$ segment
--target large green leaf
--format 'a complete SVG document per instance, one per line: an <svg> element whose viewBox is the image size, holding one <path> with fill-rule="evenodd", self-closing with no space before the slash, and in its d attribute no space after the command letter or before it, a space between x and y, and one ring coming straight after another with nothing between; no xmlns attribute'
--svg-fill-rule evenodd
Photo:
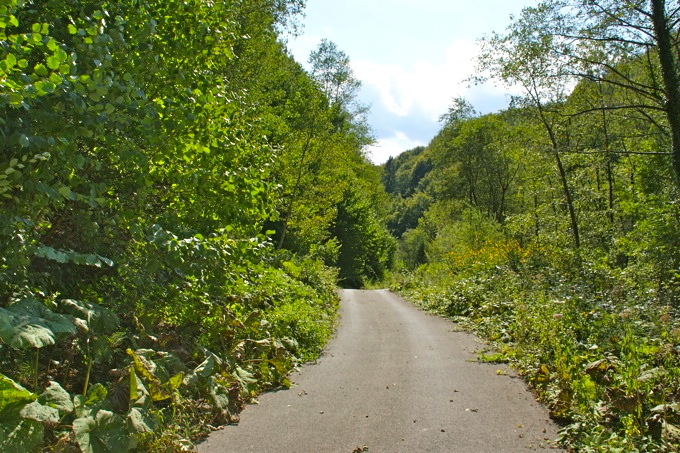
<svg viewBox="0 0 680 453"><path fill-rule="evenodd" d="M200 376L206 378L210 376L220 369L222 365L222 360L214 354L209 352L207 358L193 370L195 374Z"/></svg>
<svg viewBox="0 0 680 453"><path fill-rule="evenodd" d="M235 366L234 376L241 385L243 389L250 391L254 389L258 382L253 373L245 370L239 366Z"/></svg>
<svg viewBox="0 0 680 453"><path fill-rule="evenodd" d="M115 313L107 308L97 304L70 299L63 299L61 304L67 312L76 317L85 321L82 325L94 334L108 334L116 330L119 325L119 320Z"/></svg>
<svg viewBox="0 0 680 453"><path fill-rule="evenodd" d="M24 453L33 452L43 442L44 428L43 423L30 419L22 419L17 417L7 419L3 419L0 423L0 451L16 453Z"/></svg>
<svg viewBox="0 0 680 453"><path fill-rule="evenodd" d="M221 384L214 376L211 376L209 384L210 394L212 400L215 406L221 410L227 410L229 403L229 390L226 386Z"/></svg>
<svg viewBox="0 0 680 453"><path fill-rule="evenodd" d="M52 407L44 405L37 401L28 404L22 408L19 414L21 418L33 420L43 423L54 424L59 423L59 411Z"/></svg>
<svg viewBox="0 0 680 453"><path fill-rule="evenodd" d="M11 305L6 309L0 308L0 338L5 343L18 349L37 348L55 344L56 339L61 336L77 334L75 326L69 317L51 311L38 301L31 298L25 298Z"/></svg>
<svg viewBox="0 0 680 453"><path fill-rule="evenodd" d="M62 388L60 384L51 380L49 385L42 394L38 397L38 401L42 404L56 409L62 412L68 413L74 410L74 405L68 392Z"/></svg>
<svg viewBox="0 0 680 453"><path fill-rule="evenodd" d="M130 438L125 419L115 413L105 410L99 410L94 417L90 416L82 417L73 421L73 430L77 441L83 453L116 453L130 451Z"/></svg>
<svg viewBox="0 0 680 453"><path fill-rule="evenodd" d="M5 411L20 407L35 400L37 396L6 376L0 373L0 415L4 415Z"/></svg>

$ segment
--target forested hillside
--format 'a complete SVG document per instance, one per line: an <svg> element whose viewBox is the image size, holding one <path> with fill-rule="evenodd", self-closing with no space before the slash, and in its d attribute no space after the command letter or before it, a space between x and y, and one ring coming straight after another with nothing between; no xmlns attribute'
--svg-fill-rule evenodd
<svg viewBox="0 0 680 453"><path fill-rule="evenodd" d="M243 404L262 389L289 385L286 375L297 362L315 357L332 331L336 306L335 284L357 285L384 275L395 247L376 209L384 198L377 169L366 160L362 149L373 140L355 96L358 83L351 73L347 56L332 43L324 40L310 58L312 70L307 73L287 52L281 33L294 33L302 0L202 1L0 0L0 450L18 452L47 448L62 451L191 450L192 441L214 426L236 419Z"/></svg>
<svg viewBox="0 0 680 453"><path fill-rule="evenodd" d="M494 342L498 353L479 355L483 361L509 361L517 367L549 407L553 418L564 423L562 441L572 451L679 451L680 438L680 189L678 115L679 2L647 1L549 1L525 10L504 33L488 37L483 43L479 74L524 90L506 111L481 116L465 99L456 99L442 119L442 128L427 147L410 151L384 164L383 182L393 201L388 227L400 240L397 271L391 286L425 307L454 318Z"/></svg>

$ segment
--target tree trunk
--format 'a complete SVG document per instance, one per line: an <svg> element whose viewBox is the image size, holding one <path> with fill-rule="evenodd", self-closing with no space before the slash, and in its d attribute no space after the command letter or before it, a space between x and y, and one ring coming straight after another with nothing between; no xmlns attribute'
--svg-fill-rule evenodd
<svg viewBox="0 0 680 453"><path fill-rule="evenodd" d="M665 112L671 129L673 166L675 173L676 184L680 189L680 81L672 44L670 25L665 10L665 0L650 0L655 38L657 44L666 97Z"/></svg>
<svg viewBox="0 0 680 453"><path fill-rule="evenodd" d="M573 202L572 194L569 185L565 169L562 162L559 152L559 144L552 126L546 117L542 106L539 101L537 104L538 111L542 122L548 134L552 147L553 154L557 165L564 195L567 204L575 249L580 249L580 236L575 208Z"/></svg>
<svg viewBox="0 0 680 453"><path fill-rule="evenodd" d="M580 249L580 237L577 219L570 188L568 184L567 176L558 151L555 147L554 152L553 152L559 172L565 198L569 212L572 231L572 235L574 240L574 245L576 249Z"/></svg>

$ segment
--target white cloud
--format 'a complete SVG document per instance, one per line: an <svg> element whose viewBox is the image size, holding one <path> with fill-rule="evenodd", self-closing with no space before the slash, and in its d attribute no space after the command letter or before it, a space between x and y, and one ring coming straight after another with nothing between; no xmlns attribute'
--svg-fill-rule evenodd
<svg viewBox="0 0 680 453"><path fill-rule="evenodd" d="M414 59L413 52L403 52L400 60L385 60L351 59L355 77L362 82L363 87L360 93L360 101L371 106L369 122L377 133L378 143L368 149L371 160L377 163L383 163L391 156L395 156L408 149L427 144L441 127L437 119L447 111L454 97L465 97L482 113L497 111L507 106L507 88L489 83L473 87L465 80L475 73L475 60L480 51L478 43L465 39L454 40L440 51L430 48L427 53L423 52ZM319 42L319 35L305 35L289 43L289 47L298 60L306 61L300 56L307 55Z"/></svg>
<svg viewBox="0 0 680 453"><path fill-rule="evenodd" d="M478 45L468 40L456 40L446 51L437 63L420 59L408 66L395 64L380 64L367 61L358 61L352 65L357 77L363 84L379 93L381 103L389 112L402 117L417 113L425 114L434 121L447 110L453 97L464 95L468 85L465 79L474 73L475 57L478 53Z"/></svg>
<svg viewBox="0 0 680 453"><path fill-rule="evenodd" d="M406 150L412 149L418 146L423 146L424 143L411 139L404 133L396 130L394 134L391 138L384 138L378 139L377 143L368 148L367 152L372 161L377 164L383 164L389 157L397 155Z"/></svg>

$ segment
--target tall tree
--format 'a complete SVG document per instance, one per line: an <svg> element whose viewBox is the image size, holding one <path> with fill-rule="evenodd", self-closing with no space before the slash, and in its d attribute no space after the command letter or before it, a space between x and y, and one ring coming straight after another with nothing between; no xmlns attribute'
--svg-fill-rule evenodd
<svg viewBox="0 0 680 453"><path fill-rule="evenodd" d="M628 93L627 97L622 97L618 105L603 106L602 109L626 109L642 113L665 134L670 138L672 161L677 186L680 187L680 70L678 59L680 55L680 35L677 28L680 17L680 3L676 0L633 0L624 2L615 0L549 0L542 3L536 8L525 9L520 20L532 23L532 35L549 44L553 62L559 62L570 75L617 87Z"/></svg>
<svg viewBox="0 0 680 453"><path fill-rule="evenodd" d="M311 75L313 79L317 81L321 89L327 96L331 105L337 105L343 108L349 108L351 104L355 102L358 91L361 85L360 81L356 79L350 65L350 60L346 53L339 49L335 43L326 39L322 39L317 48L311 53L308 61L311 66Z"/></svg>
<svg viewBox="0 0 680 453"><path fill-rule="evenodd" d="M536 8L525 8L521 17L509 26L506 35L495 34L483 41L483 51L478 60L481 72L490 71L492 76L509 85L520 85L523 89L526 96L513 99L516 105L531 106L544 129L548 140L549 148L557 168L564 198L568 211L574 246L578 249L581 241L578 220L572 191L561 153L566 144L559 130L563 127L563 119L558 110L565 100L573 81L563 60L554 56L555 39L551 34L541 35L535 31L550 17L550 11L544 4Z"/></svg>

